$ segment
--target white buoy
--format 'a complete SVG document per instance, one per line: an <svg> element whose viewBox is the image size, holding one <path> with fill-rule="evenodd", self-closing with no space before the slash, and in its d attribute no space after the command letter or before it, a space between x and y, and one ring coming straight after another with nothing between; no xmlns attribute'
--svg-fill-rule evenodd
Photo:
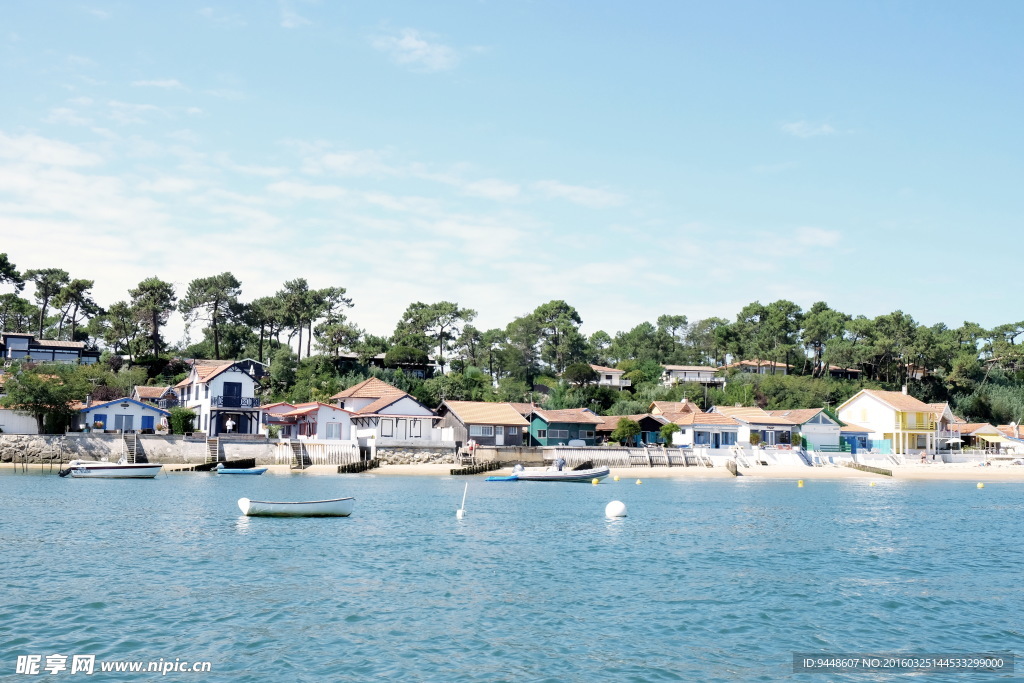
<svg viewBox="0 0 1024 683"><path fill-rule="evenodd" d="M465 505L466 495L468 491L468 481L465 486L464 491L461 508L457 510L457 519L463 519L465 512Z"/></svg>
<svg viewBox="0 0 1024 683"><path fill-rule="evenodd" d="M627 512L626 505L620 501L615 500L609 503L605 509L605 515L609 518L627 517Z"/></svg>

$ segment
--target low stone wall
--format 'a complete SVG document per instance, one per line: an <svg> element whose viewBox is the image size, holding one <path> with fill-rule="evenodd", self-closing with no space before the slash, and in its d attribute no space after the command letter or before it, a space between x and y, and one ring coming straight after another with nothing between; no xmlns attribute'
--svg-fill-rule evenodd
<svg viewBox="0 0 1024 683"><path fill-rule="evenodd" d="M543 452L540 448L530 447L510 447L482 446L478 445L475 450L475 461L480 462L520 463L526 466L541 466L547 464L543 456Z"/></svg>
<svg viewBox="0 0 1024 683"><path fill-rule="evenodd" d="M0 435L0 462L48 462L62 458L65 462L73 459L90 460L117 460L122 452L121 435L75 433L66 436L58 435ZM170 464L199 464L206 461L207 449L205 440L193 438L189 439L179 435L139 435L138 440L140 448L139 460L153 463ZM260 465L275 464L275 448L270 442L232 442L222 438L221 445L222 457L228 460L253 459ZM63 453L61 457L61 441Z"/></svg>
<svg viewBox="0 0 1024 683"><path fill-rule="evenodd" d="M375 457L384 464L398 465L432 463L455 463L455 448L427 448L405 447L376 447Z"/></svg>

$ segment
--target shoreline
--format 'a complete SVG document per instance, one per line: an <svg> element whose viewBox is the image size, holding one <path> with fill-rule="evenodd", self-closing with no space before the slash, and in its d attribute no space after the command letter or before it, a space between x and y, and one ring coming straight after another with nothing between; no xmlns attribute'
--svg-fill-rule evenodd
<svg viewBox="0 0 1024 683"><path fill-rule="evenodd" d="M1024 482L1024 466L998 465L984 467L956 464L916 464L891 467L892 477L844 467L793 467L763 466L739 469L740 477L735 477L723 467L651 467L611 468L610 478L617 476L621 479L687 479L700 480L740 478L774 480L817 480L840 479L928 481L965 481L982 482L991 481ZM448 477L455 464L386 465L358 474L337 475L337 465L314 465L302 470L291 470L288 465L269 465L266 475L277 476L303 475L308 476L407 476ZM0 472L44 473L57 473L59 466L46 463L0 463ZM467 481L494 476L506 476L512 473L511 466L475 475L464 475ZM179 470L183 463L169 463L164 465L164 474L205 474Z"/></svg>

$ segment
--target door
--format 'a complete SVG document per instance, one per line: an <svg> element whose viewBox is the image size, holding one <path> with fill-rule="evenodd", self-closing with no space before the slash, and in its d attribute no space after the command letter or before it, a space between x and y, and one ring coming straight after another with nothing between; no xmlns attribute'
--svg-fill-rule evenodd
<svg viewBox="0 0 1024 683"><path fill-rule="evenodd" d="M127 432L133 429L133 422L134 416L130 415L115 415L114 429Z"/></svg>
<svg viewBox="0 0 1024 683"><path fill-rule="evenodd" d="M495 426L495 445L500 446L504 446L504 433L505 427L501 426Z"/></svg>
<svg viewBox="0 0 1024 683"><path fill-rule="evenodd" d="M224 395L223 400L224 407L241 407L241 391L242 385L238 382L225 382L223 386Z"/></svg>
<svg viewBox="0 0 1024 683"><path fill-rule="evenodd" d="M400 440L405 440L407 437L407 426L408 420L401 418L396 420L396 438Z"/></svg>
<svg viewBox="0 0 1024 683"><path fill-rule="evenodd" d="M141 416L141 430L154 430L154 416Z"/></svg>
<svg viewBox="0 0 1024 683"><path fill-rule="evenodd" d="M717 432L712 434L712 447L715 449L719 449L721 446L721 434Z"/></svg>

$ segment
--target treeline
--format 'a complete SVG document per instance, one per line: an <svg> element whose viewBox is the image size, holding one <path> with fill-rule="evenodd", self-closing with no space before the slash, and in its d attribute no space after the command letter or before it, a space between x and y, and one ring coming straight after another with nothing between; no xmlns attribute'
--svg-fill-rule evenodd
<svg viewBox="0 0 1024 683"><path fill-rule="evenodd" d="M540 400L550 407L589 406L612 415L646 410L645 402L689 395L701 404L742 403L774 408L834 405L865 385L896 389L905 383L922 401L948 401L962 417L1002 423L1024 419L1023 322L1005 323L989 330L969 321L957 327L921 325L901 310L872 318L845 314L820 301L805 311L789 300L748 304L731 320L716 317L690 321L685 315L667 314L626 331L583 333L579 311L563 300L553 300L499 328L480 329L473 325L477 312L452 302L410 303L389 337L370 334L346 316L353 304L344 287L310 288L305 278L286 281L274 295L243 302L241 282L229 272L191 281L183 294L156 276L142 281L121 300L102 307L92 297L93 280L76 279L60 268L20 271L0 253L0 281L14 290L0 295L0 330L37 333L42 338L76 340L109 352L115 366L125 357L129 366L146 366L150 378L168 378L178 369L167 364L174 356L225 359L251 357L271 364L271 375L265 391L274 399L317 400L375 372L430 404L446 398L477 400ZM788 377L735 377L724 391L693 386L661 387L662 365L720 365L749 358L789 365ZM630 392L607 391L573 379L570 366L591 363L624 369L633 386ZM386 368L406 368L435 361L446 371L434 378L416 378L397 370L371 368L369 360L382 354ZM163 336L168 317L177 310L196 339L172 346ZM831 380L829 368L858 369L861 381ZM26 285L32 285L32 299L23 296ZM544 393L534 392L537 385L550 387Z"/></svg>

